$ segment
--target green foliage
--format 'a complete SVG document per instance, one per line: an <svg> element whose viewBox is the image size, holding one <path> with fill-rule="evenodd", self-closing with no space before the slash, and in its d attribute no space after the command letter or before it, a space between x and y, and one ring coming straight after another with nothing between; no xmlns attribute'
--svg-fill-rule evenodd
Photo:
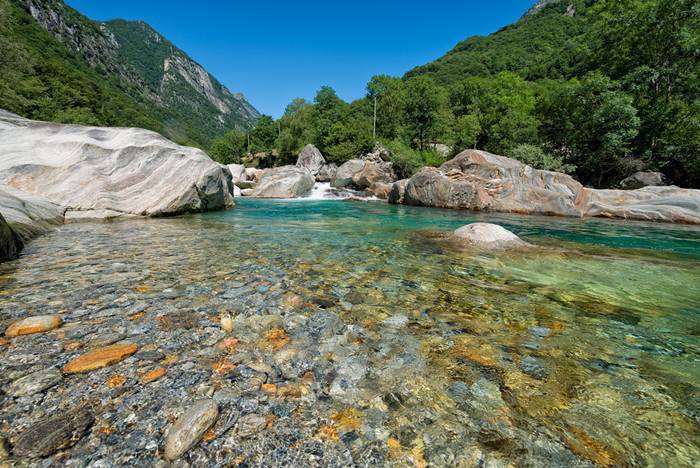
<svg viewBox="0 0 700 468"><path fill-rule="evenodd" d="M247 152L247 137L243 132L234 129L226 133L214 141L209 151L210 156L216 161L223 164L240 164L243 157Z"/></svg>
<svg viewBox="0 0 700 468"><path fill-rule="evenodd" d="M508 156L533 167L537 169L567 173L573 172L576 168L574 165L565 163L562 157L544 151L541 147L529 144L522 144L513 148L508 154Z"/></svg>
<svg viewBox="0 0 700 468"><path fill-rule="evenodd" d="M279 132L277 123L270 116L263 115L258 120L255 127L250 131L250 146L249 151L253 153L264 152L271 152L275 146Z"/></svg>
<svg viewBox="0 0 700 468"><path fill-rule="evenodd" d="M415 149L400 140L386 140L381 142L392 152L392 158L393 168L396 174L399 179L409 178L417 172L421 168L425 166L438 166L445 162L445 158L432 149L422 150Z"/></svg>
<svg viewBox="0 0 700 468"><path fill-rule="evenodd" d="M421 151L425 148L427 143L439 137L449 125L452 116L449 107L448 95L445 89L437 85L431 78L424 76L419 76L407 80L404 106L405 126L410 143Z"/></svg>
<svg viewBox="0 0 700 468"><path fill-rule="evenodd" d="M377 121L376 133L378 137L391 140L398 138L401 133L404 120L404 108L406 100L406 88L404 82L398 78L383 75L373 76L367 87L367 97L373 107L376 99Z"/></svg>
<svg viewBox="0 0 700 468"><path fill-rule="evenodd" d="M474 114L464 114L455 119L455 127L453 131L452 147L455 154L465 149L471 148L475 148L482 131L480 120L478 115Z"/></svg>

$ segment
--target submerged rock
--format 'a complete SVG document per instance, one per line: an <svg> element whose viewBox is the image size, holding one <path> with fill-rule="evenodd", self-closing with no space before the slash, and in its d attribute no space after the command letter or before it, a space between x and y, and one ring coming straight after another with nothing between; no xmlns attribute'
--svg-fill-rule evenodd
<svg viewBox="0 0 700 468"><path fill-rule="evenodd" d="M135 353L138 349L137 345L130 343L123 343L102 347L88 352L70 361L63 369L64 373L69 374L87 372L114 364L121 361L127 357Z"/></svg>
<svg viewBox="0 0 700 468"><path fill-rule="evenodd" d="M186 212L201 212L233 206L233 198L230 192L227 174L201 150L178 145L152 131L134 128L116 128L67 125L29 120L0 110L0 183L42 196L56 204L80 211L107 210L145 216L171 215Z"/></svg>
<svg viewBox="0 0 700 468"><path fill-rule="evenodd" d="M598 190L585 188L570 176L555 172L538 170L512 159L476 150L466 150L438 168L423 168L407 182L404 199L405 204L435 207L529 214L539 214L578 217L596 216L671 222L700 223L700 190L682 189L675 187L647 187L637 190Z"/></svg>
<svg viewBox="0 0 700 468"><path fill-rule="evenodd" d="M294 198L306 196L310 193L314 185L314 177L305 169L293 166L283 166L264 171L256 187L252 189L249 196L261 198Z"/></svg>
<svg viewBox="0 0 700 468"><path fill-rule="evenodd" d="M307 144L299 154L296 163L296 167L305 169L311 173L311 175L316 176L324 165L327 163L321 152L313 144Z"/></svg>
<svg viewBox="0 0 700 468"><path fill-rule="evenodd" d="M50 368L34 372L12 382L5 390L9 395L16 397L33 395L41 392L59 383L62 379L62 375L58 368Z"/></svg>
<svg viewBox="0 0 700 468"><path fill-rule="evenodd" d="M624 190L633 190L649 186L667 186L672 185L672 181L662 173L658 172L637 172L624 179L620 183L620 188Z"/></svg>
<svg viewBox="0 0 700 468"><path fill-rule="evenodd" d="M474 223L462 227L454 231L452 238L458 241L480 249L492 250L496 250L512 248L525 247L530 245L511 232L499 225L487 223Z"/></svg>
<svg viewBox="0 0 700 468"><path fill-rule="evenodd" d="M13 455L30 458L46 457L58 451L72 446L76 444L94 420L93 414L88 407L83 406L69 411L60 411L56 414L32 424L18 436L13 446Z"/></svg>
<svg viewBox="0 0 700 468"><path fill-rule="evenodd" d="M40 316L35 316L27 317L10 325L5 332L5 336L12 337L48 331L59 327L62 323L61 317L57 315L44 315Z"/></svg>
<svg viewBox="0 0 700 468"><path fill-rule="evenodd" d="M166 459L173 461L177 459L198 443L204 434L215 422L218 416L218 407L216 402L212 399L197 401L180 416L169 430L164 447L164 454Z"/></svg>

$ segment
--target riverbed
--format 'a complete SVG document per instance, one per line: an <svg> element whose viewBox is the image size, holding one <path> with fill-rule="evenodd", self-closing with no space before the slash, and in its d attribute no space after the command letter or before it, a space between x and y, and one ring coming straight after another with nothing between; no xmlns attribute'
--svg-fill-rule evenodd
<svg viewBox="0 0 700 468"><path fill-rule="evenodd" d="M240 199L231 211L159 219L66 225L30 243L19 259L0 265L0 329L27 315L59 314L64 324L53 331L0 340L0 386L4 389L21 377L53 367L59 369L88 351L125 342L137 345L138 351L112 365L81 374L62 374L44 390L0 394L0 431L10 461L29 464L33 455L12 445L19 436L49 418L89 408L91 420L75 439L49 456L47 465L97 466L151 464L162 458L164 437L175 420L197 400L213 399L219 408L217 422L182 459L191 464L365 466L593 466L638 465L693 466L700 457L700 231L691 226L603 220L484 214L340 200L274 201ZM488 253L460 249L444 240L444 233L476 221L498 223L541 248L531 251ZM221 316L233 319L230 333L222 329Z"/></svg>

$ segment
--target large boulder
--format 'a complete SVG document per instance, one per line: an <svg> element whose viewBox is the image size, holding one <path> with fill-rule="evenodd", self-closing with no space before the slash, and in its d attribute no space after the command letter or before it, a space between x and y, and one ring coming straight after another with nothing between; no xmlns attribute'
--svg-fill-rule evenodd
<svg viewBox="0 0 700 468"><path fill-rule="evenodd" d="M662 173L658 172L637 172L622 180L619 185L622 190L633 190L649 186L667 186L672 185L672 181Z"/></svg>
<svg viewBox="0 0 700 468"><path fill-rule="evenodd" d="M388 196L388 202L394 204L404 204L404 197L406 186L408 183L409 179L403 179L392 183L391 190Z"/></svg>
<svg viewBox="0 0 700 468"><path fill-rule="evenodd" d="M23 247L23 242L6 221L0 212L0 261L4 261L16 257Z"/></svg>
<svg viewBox="0 0 700 468"><path fill-rule="evenodd" d="M392 163L380 161L381 162L365 161L361 170L353 175L352 178L353 185L358 189L363 190L368 188L375 184L391 184L397 179L392 167Z"/></svg>
<svg viewBox="0 0 700 468"><path fill-rule="evenodd" d="M232 176L233 182L237 181L243 177L244 177L246 168L241 164L228 164L227 167L229 170Z"/></svg>
<svg viewBox="0 0 700 468"><path fill-rule="evenodd" d="M331 182L335 178L338 169L337 165L333 163L323 165L316 176L316 182Z"/></svg>
<svg viewBox="0 0 700 468"><path fill-rule="evenodd" d="M411 205L504 212L582 217L587 216L602 216L646 220L700 223L700 190L681 189L674 187L648 187L643 189L626 191L587 189L568 175L549 171L538 170L512 159L474 150L467 150L438 168L424 168L411 178L405 188L404 203Z"/></svg>
<svg viewBox="0 0 700 468"><path fill-rule="evenodd" d="M6 184L24 191L40 195L57 204L78 211L101 210L146 216L171 215L186 212L200 212L233 206L233 198L227 177L219 164L214 162L202 150L178 145L152 131L134 128L108 128L58 124L28 120L0 110L0 184Z"/></svg>
<svg viewBox="0 0 700 468"><path fill-rule="evenodd" d="M511 232L499 225L487 223L474 223L461 227L453 232L452 239L466 245L480 249L491 250L497 250L526 247L530 245Z"/></svg>
<svg viewBox="0 0 700 468"><path fill-rule="evenodd" d="M296 167L303 168L309 171L312 175L316 176L324 165L327 163L321 152L313 144L307 144L298 155Z"/></svg>
<svg viewBox="0 0 700 468"><path fill-rule="evenodd" d="M351 159L342 164L337 170L335 176L331 181L331 186L338 188L341 188L349 186L353 183L353 177L364 168L365 161L358 159Z"/></svg>
<svg viewBox="0 0 700 468"><path fill-rule="evenodd" d="M260 177L258 184L251 191L249 196L261 198L293 198L302 197L308 195L313 188L315 180L313 176L305 169L294 166L284 166L265 170Z"/></svg>

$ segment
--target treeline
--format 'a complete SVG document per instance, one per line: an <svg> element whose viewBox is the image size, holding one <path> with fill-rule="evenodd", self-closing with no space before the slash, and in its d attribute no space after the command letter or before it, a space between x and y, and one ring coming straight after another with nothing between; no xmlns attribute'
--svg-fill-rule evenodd
<svg viewBox="0 0 700 468"><path fill-rule="evenodd" d="M413 73L405 79L377 75L368 83L366 96L350 103L343 102L330 87L322 87L312 103L298 98L291 103L278 121L264 116L249 134L232 131L215 141L210 154L222 162L239 162L267 166L291 163L305 143L315 143L329 160L340 163L372 148L376 139L392 148L399 173L406 177L423 165L437 165L449 157L435 151L435 143L448 144L453 154L466 148L477 148L519 159L538 168L570 172L584 183L600 187L611 186L636 170L661 170L680 185L700 187L700 4L695 0L601 0L581 14L588 15L586 32L569 42L564 66L560 66L554 78L526 79L528 74L507 70L494 75L469 76L439 86L430 76Z"/></svg>

